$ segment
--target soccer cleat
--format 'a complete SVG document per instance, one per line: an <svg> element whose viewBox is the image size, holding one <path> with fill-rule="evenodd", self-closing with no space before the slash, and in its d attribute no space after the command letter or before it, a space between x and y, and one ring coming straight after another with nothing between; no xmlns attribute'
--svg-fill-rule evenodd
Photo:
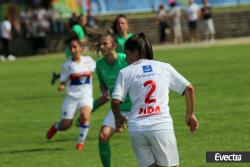
<svg viewBox="0 0 250 167"><path fill-rule="evenodd" d="M49 141L55 134L56 134L57 130L55 127L55 124L53 124L49 129L47 132L47 136L46 136Z"/></svg>
<svg viewBox="0 0 250 167"><path fill-rule="evenodd" d="M84 146L84 144L83 143L79 143L76 145L76 149L79 150L83 150Z"/></svg>
<svg viewBox="0 0 250 167"><path fill-rule="evenodd" d="M60 74L55 72L53 72L52 75L51 84L54 85L56 81L60 78Z"/></svg>

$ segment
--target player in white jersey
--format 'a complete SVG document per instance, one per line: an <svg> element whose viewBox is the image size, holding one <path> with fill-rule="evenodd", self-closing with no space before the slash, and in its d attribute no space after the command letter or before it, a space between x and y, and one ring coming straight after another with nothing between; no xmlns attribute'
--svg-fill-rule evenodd
<svg viewBox="0 0 250 167"><path fill-rule="evenodd" d="M89 125L90 121L91 111L93 107L93 99L92 74L95 70L96 64L94 60L89 56L81 56L81 48L79 40L73 40L70 45L72 54L72 58L66 61L63 65L61 76L61 82L58 88L59 91L64 91L66 86L66 96L63 103L61 111L61 120L51 126L51 127L47 132L47 139L51 139L55 134L58 130L61 131L67 130L71 125L76 111L78 110L80 111L81 119L79 129L80 129L78 141L76 147L78 150L82 150L84 146L84 141L86 138L89 129Z"/></svg>
<svg viewBox="0 0 250 167"><path fill-rule="evenodd" d="M120 70L112 96L112 110L114 114L116 122L116 128L119 133L124 131L126 119L121 115L119 107L128 93L132 103L131 113L128 118L128 127L133 149L139 163L141 167L172 166L179 166L179 158L175 136L173 128L173 122L169 112L169 108L168 104L169 100L169 90L175 91L181 95L185 95L187 107L186 118L186 122L192 132L194 132L198 127L198 122L194 114L194 90L191 84L169 64L153 60L153 54L152 47L149 41L143 33L139 33L128 39L125 45L126 60L130 65L121 70Z"/></svg>

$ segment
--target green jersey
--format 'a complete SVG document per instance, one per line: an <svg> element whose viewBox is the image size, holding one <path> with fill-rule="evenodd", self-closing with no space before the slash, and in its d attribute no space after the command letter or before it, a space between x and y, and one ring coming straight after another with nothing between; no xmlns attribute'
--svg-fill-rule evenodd
<svg viewBox="0 0 250 167"><path fill-rule="evenodd" d="M126 61L125 62L126 55L123 53L117 53L117 58L116 62L112 65L108 64L105 59L104 57L103 57L96 62L96 70L99 81L102 85L105 85L108 89L110 95L112 95L113 89L120 70L128 65ZM131 108L131 104L130 100L128 96L127 95L123 103L121 104L120 109L120 110L125 112L129 112Z"/></svg>
<svg viewBox="0 0 250 167"><path fill-rule="evenodd" d="M130 33L128 34L128 38L120 37L122 36L117 36L116 39L118 45L116 51L120 53L124 53L124 47L126 40L132 36L134 35Z"/></svg>

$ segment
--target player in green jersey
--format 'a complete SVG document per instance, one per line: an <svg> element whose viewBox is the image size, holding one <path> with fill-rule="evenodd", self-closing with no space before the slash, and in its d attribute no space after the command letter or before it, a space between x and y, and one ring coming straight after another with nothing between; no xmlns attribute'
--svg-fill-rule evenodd
<svg viewBox="0 0 250 167"><path fill-rule="evenodd" d="M104 96L109 97L106 95L111 95L113 90L114 85L115 87L115 82L119 72L121 69L127 66L127 62L125 61L126 57L127 56L123 53L118 53L116 50L117 45L113 36L109 34L102 36L100 48L103 57L98 60L97 59L96 66L97 64L96 70L98 78L100 84L100 88L103 95ZM99 153L102 163L104 167L110 167L111 165L111 152L110 148L109 141L115 132L116 132L115 127L115 122L113 114L111 110L110 108L110 110L105 117L101 127L99 135ZM122 112L122 113L126 118L130 113L131 103L128 97L126 97L126 99L120 108Z"/></svg>
<svg viewBox="0 0 250 167"><path fill-rule="evenodd" d="M117 45L116 51L120 53L124 53L124 45L127 39L133 35L133 34L128 32L129 28L128 20L126 16L124 15L118 15L114 21L113 24L112 28L114 35L115 33L116 40L118 47Z"/></svg>

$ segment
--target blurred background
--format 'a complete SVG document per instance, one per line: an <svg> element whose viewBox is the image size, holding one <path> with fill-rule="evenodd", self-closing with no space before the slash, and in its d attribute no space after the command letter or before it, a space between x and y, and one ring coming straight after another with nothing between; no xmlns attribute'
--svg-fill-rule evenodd
<svg viewBox="0 0 250 167"><path fill-rule="evenodd" d="M18 57L32 55L40 53L32 40L34 37L32 26L35 20L42 22L43 32L46 43L46 53L61 52L64 48L64 41L68 26L69 20L80 15L87 15L88 19L88 26L100 32L108 29L111 25L113 20L117 14L124 14L128 16L130 25L130 32L135 33L142 31L146 33L154 44L164 44L169 45L179 43L193 41L191 32L188 26L188 19L186 11L188 7L188 0L101 0L0 0L0 25L6 16L11 17L12 31L12 39L10 45L10 49L13 55ZM245 37L250 35L250 0L209 0L208 2L212 12L213 23L215 31L213 35L215 39L222 39L238 37ZM194 0L194 3L200 8L201 13L197 20L197 41L202 41L206 40L206 31L204 19L202 12L203 0ZM174 28L175 24L175 18L173 10L176 5L181 9L180 19L181 37L180 42L176 41ZM162 13L160 6L162 5L165 13ZM163 16L164 24L159 23ZM174 2L175 6L172 5Z"/></svg>

